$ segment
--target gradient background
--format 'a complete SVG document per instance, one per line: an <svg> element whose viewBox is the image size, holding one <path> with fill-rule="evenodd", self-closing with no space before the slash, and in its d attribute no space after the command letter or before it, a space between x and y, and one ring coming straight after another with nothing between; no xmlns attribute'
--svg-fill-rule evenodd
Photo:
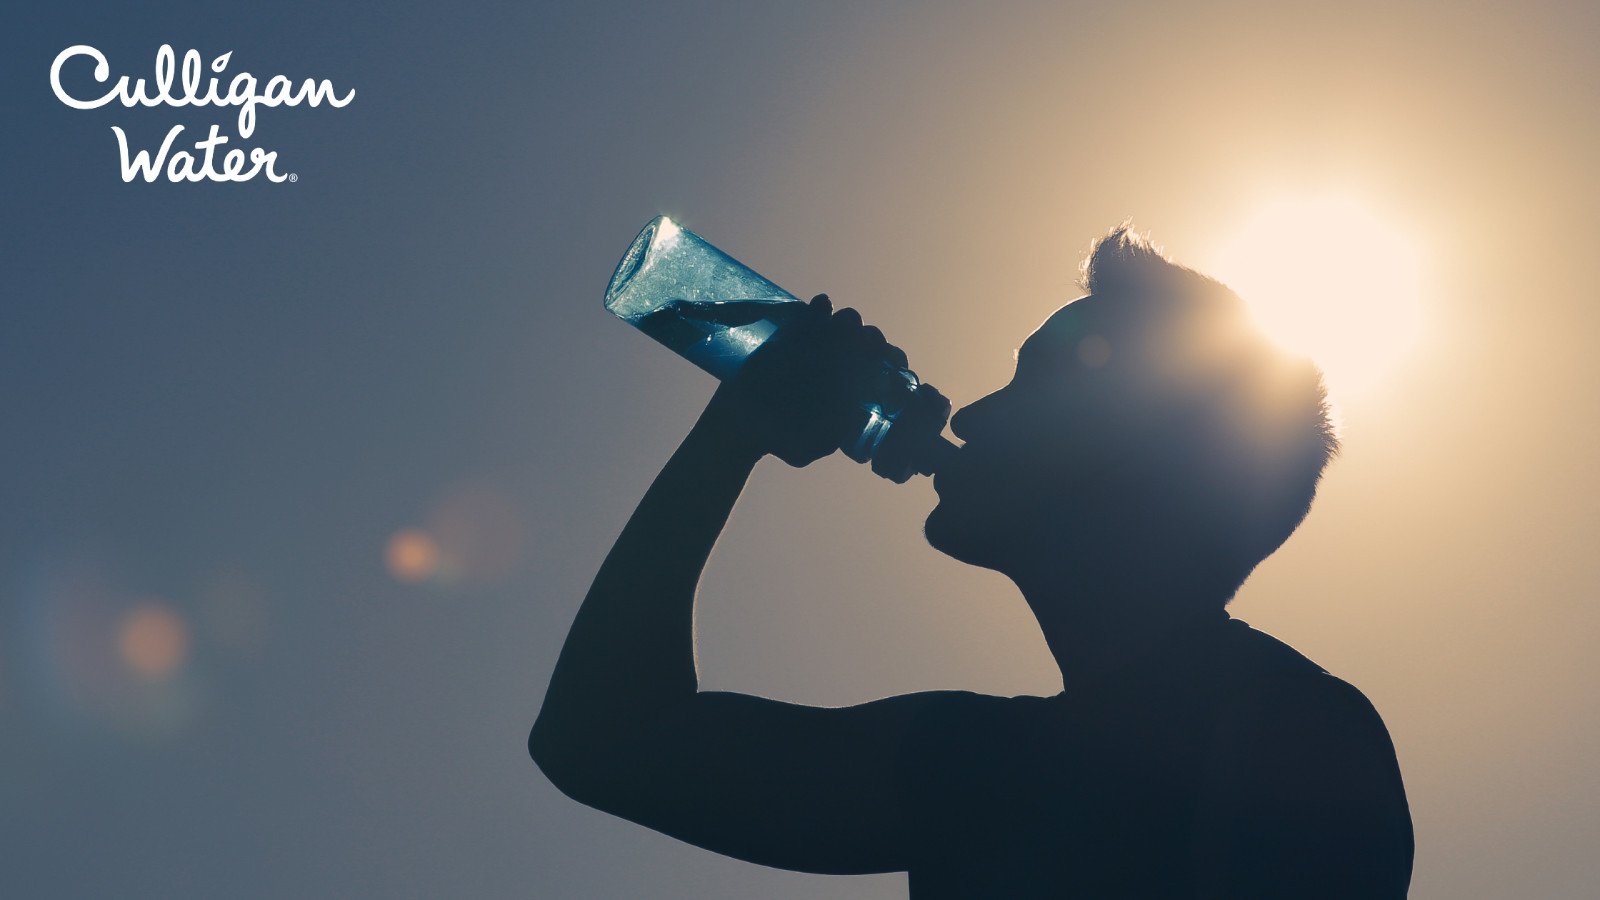
<svg viewBox="0 0 1600 900"><path fill-rule="evenodd" d="M1593 897L1600 881L1596 628L1596 325L1600 8L1584 3L833 4L386 4L338 9L323 3L8 8L1 24L0 255L0 895L158 897L901 897L904 875L843 878L781 873L717 857L566 801L529 763L523 744L569 621L611 540L712 389L712 380L601 312L600 294L617 256L647 217L666 211L794 292L860 307L959 405L1003 384L1019 340L1074 290L1075 264L1091 239L1129 214L1179 259L1201 265L1218 236L1278 193L1355 185L1428 247L1427 334L1381 388L1344 402L1346 448L1304 529L1253 576L1233 609L1364 689L1389 721L1406 777L1418 835L1415 898ZM698 613L704 684L823 705L933 687L1052 694L1060 683L1032 619L1008 581L937 556L919 538L933 495L926 481L898 488L837 457L803 471L763 462L707 574ZM159 44L235 54L229 72L327 77L358 95L347 109L262 109L251 143L278 150L298 184L122 184L112 123L152 147L174 122L231 124L237 110L68 110L49 91L49 63L68 44L96 45L117 74L149 77ZM400 528L426 529L441 554L432 576L405 582L386 568L385 545Z"/></svg>

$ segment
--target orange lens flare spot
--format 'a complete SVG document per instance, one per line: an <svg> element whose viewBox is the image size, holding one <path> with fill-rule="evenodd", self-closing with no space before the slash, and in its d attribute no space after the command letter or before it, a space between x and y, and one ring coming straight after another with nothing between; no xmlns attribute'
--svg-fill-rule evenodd
<svg viewBox="0 0 1600 900"><path fill-rule="evenodd" d="M183 619L165 606L154 603L146 603L134 608L123 618L118 631L118 646L122 660L131 670L150 680L163 679L175 673L187 661L190 639L189 630Z"/></svg>
<svg viewBox="0 0 1600 900"><path fill-rule="evenodd" d="M404 583L418 583L431 577L439 568L440 556L438 544L432 536L420 529L404 529L392 535L387 545L385 557L388 570L395 579Z"/></svg>

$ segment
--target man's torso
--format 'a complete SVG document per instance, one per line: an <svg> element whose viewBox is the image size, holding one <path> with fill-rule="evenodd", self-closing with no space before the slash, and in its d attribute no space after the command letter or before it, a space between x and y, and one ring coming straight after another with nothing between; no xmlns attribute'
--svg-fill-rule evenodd
<svg viewBox="0 0 1600 900"><path fill-rule="evenodd" d="M1264 749L1254 736L1272 728L1273 709L1302 709L1310 720L1325 719L1343 731L1351 721L1375 756L1394 757L1374 711L1371 724L1350 718L1368 707L1360 694L1284 644L1242 623L1222 616L1186 629L1154 655L1094 683L1070 686L1055 698L987 698L961 727L936 727L938 745L918 744L907 768L907 796L916 806L922 859L910 870L912 897L1147 897L1226 896L1238 889L1251 844L1270 844L1271 823L1248 821L1282 773L1312 778L1338 761L1319 758L1339 751L1331 743L1311 742L1288 758ZM1396 766L1392 784L1373 785L1379 803L1405 803ZM1410 865L1408 817L1403 852L1396 827L1392 865ZM1270 815L1302 815L1291 807Z"/></svg>

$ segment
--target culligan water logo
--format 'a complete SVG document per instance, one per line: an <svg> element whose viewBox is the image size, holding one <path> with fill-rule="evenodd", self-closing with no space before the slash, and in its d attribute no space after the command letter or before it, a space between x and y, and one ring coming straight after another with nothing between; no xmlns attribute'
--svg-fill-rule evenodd
<svg viewBox="0 0 1600 900"><path fill-rule="evenodd" d="M223 77L232 56L231 50L215 58L209 63L210 77L197 49L184 52L180 68L172 46L162 45L156 55L153 81L122 75L108 91L91 99L76 98L61 86L62 69L81 56L94 63L93 80L104 85L111 78L108 59L94 47L79 44L66 48L55 58L49 75L56 98L73 109L88 110L119 102L123 107L192 106L238 107L236 132L241 143L255 132L258 107L299 106L344 108L355 98L354 88L340 96L328 79L305 78L298 84L286 75L275 75L264 82L248 72ZM249 181L262 174L270 182L298 181L296 172L279 172L277 152L254 146L225 148L231 138L221 133L219 124L210 124L208 136L193 142L192 148L174 149L185 129L182 124L172 125L157 149L131 150L129 137L120 126L112 125L119 149L122 181L131 183L137 176L148 182Z"/></svg>

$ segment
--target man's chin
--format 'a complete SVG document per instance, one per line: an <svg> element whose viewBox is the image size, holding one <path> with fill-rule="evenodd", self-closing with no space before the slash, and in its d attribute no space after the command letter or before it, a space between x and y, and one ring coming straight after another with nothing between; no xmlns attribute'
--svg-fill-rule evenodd
<svg viewBox="0 0 1600 900"><path fill-rule="evenodd" d="M952 512L945 504L941 503L932 509L924 521L924 535L929 545L940 552L960 561L987 568L994 567L989 554L984 552L983 544L974 537L983 529L973 529L970 522L964 521Z"/></svg>

